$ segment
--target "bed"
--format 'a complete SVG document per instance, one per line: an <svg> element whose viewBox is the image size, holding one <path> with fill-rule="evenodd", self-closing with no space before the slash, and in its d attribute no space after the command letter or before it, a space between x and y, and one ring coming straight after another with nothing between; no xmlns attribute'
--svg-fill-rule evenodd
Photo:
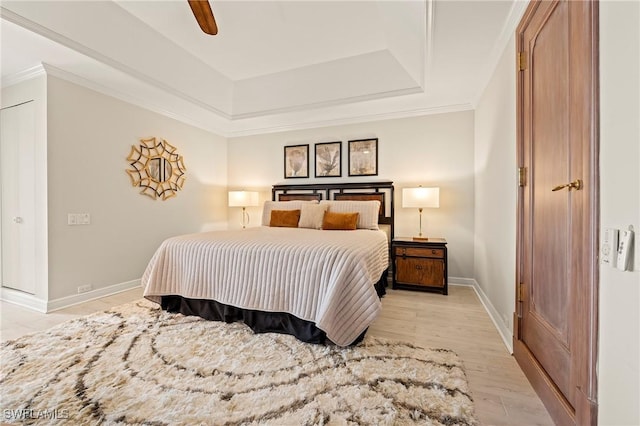
<svg viewBox="0 0 640 426"><path fill-rule="evenodd" d="M359 342L381 310L380 298L385 291L389 261L389 243L393 236L393 182L293 185L275 185L272 189L272 200L264 204L262 226L234 231L219 231L179 236L165 240L151 259L142 279L145 297L161 305L163 309L188 315L196 315L206 319L229 322L242 321L256 332L276 332L290 334L305 342L323 343L330 341L343 347ZM348 231L315 230L316 225L299 228L269 226L270 214L303 211L299 224L303 225L304 212L316 211L320 208L347 217L351 211L358 211L357 229Z"/></svg>

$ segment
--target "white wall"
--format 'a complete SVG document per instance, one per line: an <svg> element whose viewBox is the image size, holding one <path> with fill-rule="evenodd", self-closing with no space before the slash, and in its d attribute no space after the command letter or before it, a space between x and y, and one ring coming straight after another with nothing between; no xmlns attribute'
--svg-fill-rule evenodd
<svg viewBox="0 0 640 426"><path fill-rule="evenodd" d="M640 226L640 2L600 1L600 119L601 231L608 227L624 229L633 224L636 234L634 272L622 272L603 265L600 269L600 303L598 388L599 410L599 423L603 425L640 425L640 243L638 245Z"/></svg>
<svg viewBox="0 0 640 426"><path fill-rule="evenodd" d="M50 300L77 294L77 286L90 285L96 289L136 280L141 277L148 261L162 240L169 236L212 229L226 228L227 213L226 202L227 168L226 139L54 77L48 77L48 153L49 273ZM125 170L129 168L127 158L132 145L139 145L139 138L162 137L176 147L184 157L187 179L182 191L175 197L166 201L154 200L139 193L139 189L134 188ZM67 226L67 213L91 213L91 224L87 226Z"/></svg>
<svg viewBox="0 0 640 426"><path fill-rule="evenodd" d="M444 237L448 240L449 256L449 277L473 278L474 269L473 244L474 234L474 149L473 140L474 134L473 111L459 112L331 127L234 138L229 140L228 149L229 168L228 181L231 189L249 189L260 190L262 199L271 199L270 185L280 183L342 182L380 180L391 180L395 182L396 227L395 232L397 236L410 236L418 234L418 213L416 209L402 209L401 204L402 188L410 186L440 186L440 209L425 209L423 216L423 235ZM378 137L379 161L378 177L348 177L347 160L347 140ZM342 140L342 178L314 179L313 158L314 143ZM285 145L304 144L310 144L311 163L309 179L284 179L283 150ZM229 214L231 227L239 227L240 217L239 209L232 209ZM260 208L252 208L252 225L259 224Z"/></svg>
<svg viewBox="0 0 640 426"><path fill-rule="evenodd" d="M512 317L515 303L516 225L517 180L516 175L516 90L514 63L515 37L512 37L504 51L489 83L478 104L475 113L475 262L474 277L495 311L496 320L510 348L513 331Z"/></svg>

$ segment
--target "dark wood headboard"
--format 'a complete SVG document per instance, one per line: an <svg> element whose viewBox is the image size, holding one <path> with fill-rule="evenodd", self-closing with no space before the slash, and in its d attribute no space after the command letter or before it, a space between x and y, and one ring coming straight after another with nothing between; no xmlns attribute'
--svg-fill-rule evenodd
<svg viewBox="0 0 640 426"><path fill-rule="evenodd" d="M393 238L394 234L394 189L393 182L389 181L380 181L376 182L365 182L331 183L324 184L320 183L307 184L277 185L273 185L272 190L272 200L277 201L306 200L379 200L381 204L379 218L379 224L388 225L390 228L390 237Z"/></svg>

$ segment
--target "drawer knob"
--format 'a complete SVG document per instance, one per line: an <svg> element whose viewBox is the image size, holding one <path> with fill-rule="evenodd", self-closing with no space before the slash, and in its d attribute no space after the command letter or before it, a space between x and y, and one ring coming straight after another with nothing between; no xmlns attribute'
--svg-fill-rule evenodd
<svg viewBox="0 0 640 426"><path fill-rule="evenodd" d="M415 269L417 270L421 270L423 269L422 265L415 265Z"/></svg>
<svg viewBox="0 0 640 426"><path fill-rule="evenodd" d="M435 254L438 252L436 250L432 250L432 254L436 255Z"/></svg>

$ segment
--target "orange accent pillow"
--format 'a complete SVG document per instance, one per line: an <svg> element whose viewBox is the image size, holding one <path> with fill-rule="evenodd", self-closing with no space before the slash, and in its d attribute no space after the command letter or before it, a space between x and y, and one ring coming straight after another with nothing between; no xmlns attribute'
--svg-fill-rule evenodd
<svg viewBox="0 0 640 426"><path fill-rule="evenodd" d="M297 228L300 217L301 211L300 209L296 210L272 210L271 213L270 223L270 227L292 227Z"/></svg>
<svg viewBox="0 0 640 426"><path fill-rule="evenodd" d="M324 230L356 230L359 214L358 212L352 213L333 213L328 211L324 213L322 228Z"/></svg>

